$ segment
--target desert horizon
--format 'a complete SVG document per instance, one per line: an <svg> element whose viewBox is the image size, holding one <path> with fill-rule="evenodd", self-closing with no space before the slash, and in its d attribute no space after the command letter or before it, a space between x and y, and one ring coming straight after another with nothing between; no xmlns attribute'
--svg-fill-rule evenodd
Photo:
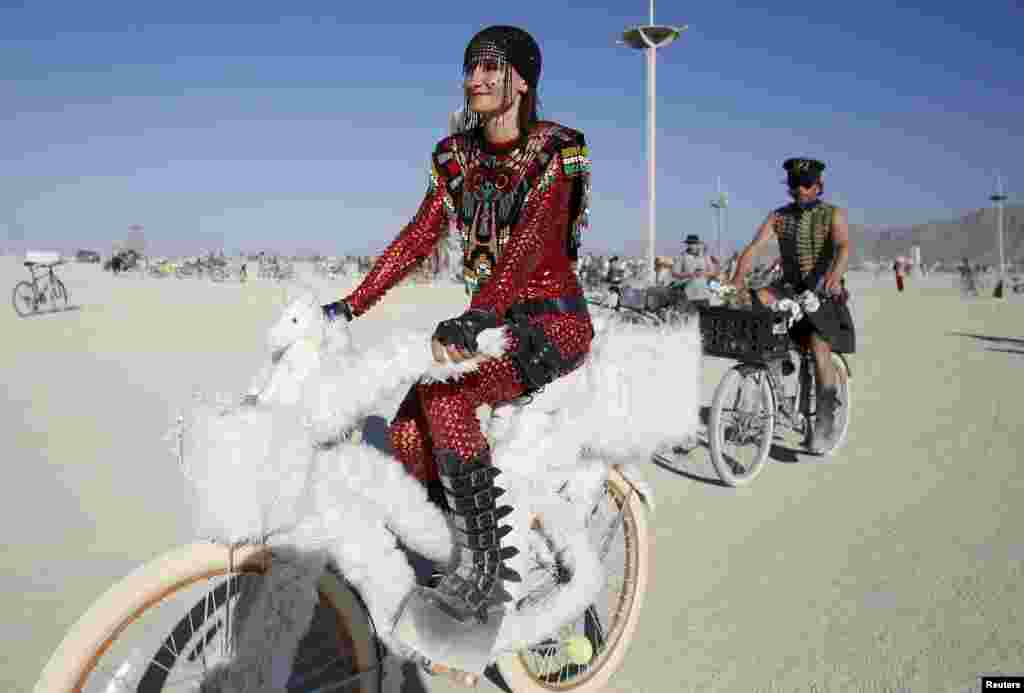
<svg viewBox="0 0 1024 693"><path fill-rule="evenodd" d="M860 266L909 254L914 246L920 246L925 263L958 263L964 255L972 262L998 265L997 222L994 208L988 207L964 210L956 216L943 219L923 218L914 223L865 224L851 222L851 266ZM180 241L170 245L163 238L147 253L155 257L185 257L219 252L231 257L254 256L261 251L297 259L354 255L372 256L378 254L401 229L382 229L378 244L357 248L305 243L293 244L289 247L264 247L260 244L225 243L215 235L197 238L187 245ZM72 258L78 250L93 250L105 258L123 247L132 247L132 236L131 232L126 237L84 240L76 244L66 240L46 240L10 239L0 249L0 256L15 257L30 250L53 250ZM1010 205L1004 209L1004 253L1007 264L1024 267L1024 206ZM680 252L682 239L689 233L698 233L705 241L707 252L714 253L717 240L715 229L677 229L668 224L658 226L657 255L674 255ZM598 255L620 254L639 258L647 252L641 229L637 229L624 236L620 246L587 243L583 251ZM729 234L723 240L722 255L727 257L742 248L756 232L752 226L748 236ZM145 249L147 236L139 226L137 241Z"/></svg>

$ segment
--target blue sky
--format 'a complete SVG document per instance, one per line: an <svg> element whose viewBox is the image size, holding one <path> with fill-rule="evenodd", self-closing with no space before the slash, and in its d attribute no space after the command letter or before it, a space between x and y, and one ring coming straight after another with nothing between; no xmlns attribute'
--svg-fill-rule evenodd
<svg viewBox="0 0 1024 693"><path fill-rule="evenodd" d="M152 250L173 254L203 249L347 252L374 252L390 241L415 211L425 191L428 155L461 100L460 76L463 47L474 32L492 23L524 26L539 40L545 58L540 90L542 115L585 132L594 163L593 227L585 247L597 251L640 252L646 231L645 61L640 53L614 45L625 26L648 23L645 0L408 3L404 2L176 3L32 1L20 4L0 1L0 249L96 247L104 251L134 223L143 224ZM927 3L927 9L903 9L890 2L661 2L656 5L656 21L692 27L658 57L658 252L675 251L684 233L715 237L709 201L719 174L731 198L726 241L745 242L768 210L785 201L781 161L805 153L826 160L827 199L849 207L852 222L883 225L946 219L987 204L998 168L1011 192L1024 185L1023 8L1014 0Z"/></svg>

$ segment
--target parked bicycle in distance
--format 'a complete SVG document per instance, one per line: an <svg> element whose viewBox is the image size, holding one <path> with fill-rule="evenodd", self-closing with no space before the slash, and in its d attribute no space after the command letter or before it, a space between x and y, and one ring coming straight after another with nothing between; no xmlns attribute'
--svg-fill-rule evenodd
<svg viewBox="0 0 1024 693"><path fill-rule="evenodd" d="M18 283L13 290L12 302L18 315L23 317L40 312L44 308L52 312L66 309L68 304L68 292L61 280L54 274L54 268L66 262L55 254L30 254L24 263L31 276L31 282L23 281Z"/></svg>
<svg viewBox="0 0 1024 693"><path fill-rule="evenodd" d="M601 288L596 288L586 291L585 297L589 305L613 311L618 318L628 323L652 325L666 324L673 321L687 322L696 315L701 302L688 301L681 286L676 285L662 286L634 286L618 283L611 283Z"/></svg>
<svg viewBox="0 0 1024 693"><path fill-rule="evenodd" d="M816 414L816 391L815 360L812 352L800 346L789 337L789 330L804 314L817 309L815 302L829 299L807 292L796 300L780 300L770 309L758 310L725 306L702 309L700 325L704 354L739 361L724 376L715 391L708 424L708 439L712 463L723 483L735 487L748 485L764 470L778 426L803 437L802 444L807 445L813 432ZM828 456L843 445L848 431L852 406L849 381L852 373L843 354L832 353L832 361L837 373L837 407L835 413L835 433L829 446L819 453ZM713 288L721 295L727 293L731 287L717 285Z"/></svg>

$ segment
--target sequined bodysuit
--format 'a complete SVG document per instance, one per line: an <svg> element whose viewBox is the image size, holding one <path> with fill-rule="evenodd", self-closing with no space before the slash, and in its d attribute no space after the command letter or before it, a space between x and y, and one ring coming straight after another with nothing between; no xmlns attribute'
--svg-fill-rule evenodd
<svg viewBox="0 0 1024 693"><path fill-rule="evenodd" d="M543 120L518 140L501 146L487 143L481 129L446 137L434 150L428 191L414 218L386 249L362 283L346 299L356 317L365 312L424 259L442 238L453 218L462 237L464 272L471 307L492 310L502 319L510 307L525 301L583 296L572 267L589 214L589 160L583 133ZM455 382L414 385L400 407L390 431L394 451L410 473L422 480L437 479L432 449L454 450L467 460L487 446L474 411L481 405L515 399L527 390L512 359L505 357L484 362L478 370ZM587 353L594 333L586 313L550 313L529 318L530 324L539 326L565 359L574 361ZM520 347L513 336L509 352Z"/></svg>

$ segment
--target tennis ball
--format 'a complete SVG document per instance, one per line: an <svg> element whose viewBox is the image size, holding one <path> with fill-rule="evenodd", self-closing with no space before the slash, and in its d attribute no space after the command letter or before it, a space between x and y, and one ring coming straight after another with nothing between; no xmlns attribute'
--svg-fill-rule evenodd
<svg viewBox="0 0 1024 693"><path fill-rule="evenodd" d="M565 648L566 654L570 661L577 665L584 665L590 662L593 656L593 648L592 644L588 638L584 636L574 636L565 641Z"/></svg>

